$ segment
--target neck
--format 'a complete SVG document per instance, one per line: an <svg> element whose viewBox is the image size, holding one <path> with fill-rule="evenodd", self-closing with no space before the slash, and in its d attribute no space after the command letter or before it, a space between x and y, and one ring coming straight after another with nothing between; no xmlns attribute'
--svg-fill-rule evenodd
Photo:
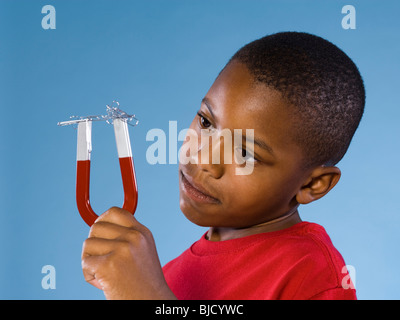
<svg viewBox="0 0 400 320"><path fill-rule="evenodd" d="M256 234L262 233L282 230L292 226L302 221L297 210L297 205L292 210L278 217L249 227L241 228L212 227L208 230L207 235L207 239L211 241L221 241L234 239Z"/></svg>

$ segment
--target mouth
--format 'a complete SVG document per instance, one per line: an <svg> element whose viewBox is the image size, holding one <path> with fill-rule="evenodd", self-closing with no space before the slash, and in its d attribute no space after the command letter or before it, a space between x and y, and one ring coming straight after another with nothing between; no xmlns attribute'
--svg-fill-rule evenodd
<svg viewBox="0 0 400 320"><path fill-rule="evenodd" d="M180 172L182 184L182 189L185 194L191 199L197 202L201 203L216 204L220 204L220 201L214 197L209 194L203 187L193 181L193 179L189 176L185 176L185 175L181 170Z"/></svg>

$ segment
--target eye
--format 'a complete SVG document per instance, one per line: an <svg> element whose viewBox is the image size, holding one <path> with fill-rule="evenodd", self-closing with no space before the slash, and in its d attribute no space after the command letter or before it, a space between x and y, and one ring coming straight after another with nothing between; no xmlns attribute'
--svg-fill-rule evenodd
<svg viewBox="0 0 400 320"><path fill-rule="evenodd" d="M256 162L258 161L252 153L244 148L239 148L239 147L235 149L236 151L236 160L238 164L242 164L245 162Z"/></svg>
<svg viewBox="0 0 400 320"><path fill-rule="evenodd" d="M199 117L200 126L203 128L207 129L211 127L212 125L210 121L198 112L197 114Z"/></svg>

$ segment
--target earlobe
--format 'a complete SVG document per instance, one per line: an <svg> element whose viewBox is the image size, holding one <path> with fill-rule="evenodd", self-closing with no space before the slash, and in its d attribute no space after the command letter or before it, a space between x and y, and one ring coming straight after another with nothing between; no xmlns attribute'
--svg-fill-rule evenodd
<svg viewBox="0 0 400 320"><path fill-rule="evenodd" d="M339 168L333 166L331 167L320 166L314 169L296 195L296 199L299 204L306 204L319 199L326 195L338 182L341 176L341 172Z"/></svg>

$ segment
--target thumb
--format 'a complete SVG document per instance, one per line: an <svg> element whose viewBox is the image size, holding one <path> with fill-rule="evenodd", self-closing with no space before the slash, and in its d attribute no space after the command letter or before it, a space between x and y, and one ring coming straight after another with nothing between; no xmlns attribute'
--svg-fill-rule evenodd
<svg viewBox="0 0 400 320"><path fill-rule="evenodd" d="M85 280L89 283L95 287L101 290L103 290L103 286L100 283L96 278L91 279L93 280Z"/></svg>
<svg viewBox="0 0 400 320"><path fill-rule="evenodd" d="M99 259L99 257L91 256L87 257L82 260L82 269L85 281L89 283L95 287L101 290L104 290L104 286L102 283L101 279L97 279L96 276L96 269L93 265L92 261L90 260Z"/></svg>

